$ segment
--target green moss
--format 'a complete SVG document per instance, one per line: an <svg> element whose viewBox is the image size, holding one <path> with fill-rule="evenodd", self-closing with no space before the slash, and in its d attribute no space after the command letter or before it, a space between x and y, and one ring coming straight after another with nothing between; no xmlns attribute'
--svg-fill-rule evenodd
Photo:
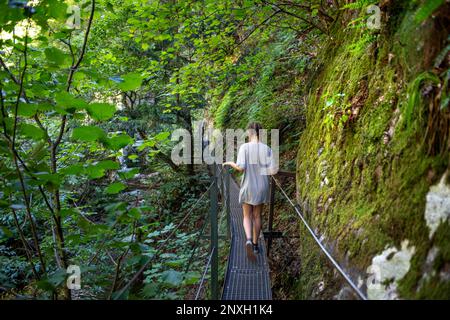
<svg viewBox="0 0 450 320"><path fill-rule="evenodd" d="M402 240L409 239L416 248L411 269L399 290L403 297L415 297L415 290L421 275L421 266L430 247L428 239L428 229L424 220L425 199L431 182L427 177L430 170L440 176L449 164L447 155L432 157L427 156L420 138L424 133L424 119L420 117L411 117L413 131L401 126L403 119L395 110L400 109L407 99L407 84L420 70L423 61L413 53L401 52L410 65L409 70L402 70L403 62L389 63L388 58L392 38L378 38L378 57L369 51L361 50L364 40L354 31L346 32L347 40L334 52L331 60L327 54L328 63L315 85L322 93L319 99L315 92L308 97L307 126L300 139L297 167L299 174L297 181L300 198L314 204L312 218L320 233L327 236L328 241L337 241L336 257L343 262L346 256L363 273L371 263L371 259L388 245L400 246ZM340 108L324 108L328 99L337 93L345 97L339 103L339 107L354 108L355 102L359 104L358 115L342 127L323 125L328 112L335 116ZM409 43L417 41L417 34L404 34L412 29L406 28L407 20L396 34ZM434 281L429 283L435 287L442 297L446 295L445 286ZM417 110L424 110L423 102L415 101ZM367 81L367 91L365 95L361 81ZM315 279L317 270L305 276ZM420 37L429 37L424 31ZM308 183L305 178L305 172L309 175ZM415 93L420 88L414 86ZM328 185L323 184L326 178ZM445 256L445 264L449 261Z"/></svg>
<svg viewBox="0 0 450 320"><path fill-rule="evenodd" d="M450 267L450 225L448 222L440 225L436 232L434 237L430 243L427 239L423 239L427 245L420 248L412 262L413 266L408 274L400 283L399 290L403 296L413 299L450 299L450 280L442 278L448 277L448 270ZM424 265L428 251L434 246L438 250L432 266L432 270L425 270Z"/></svg>
<svg viewBox="0 0 450 320"><path fill-rule="evenodd" d="M236 94L236 88L232 87L225 95L223 98L215 111L215 116L214 121L216 125L220 127L224 127L227 122L229 121L229 115L231 106L232 108L233 99L233 95Z"/></svg>

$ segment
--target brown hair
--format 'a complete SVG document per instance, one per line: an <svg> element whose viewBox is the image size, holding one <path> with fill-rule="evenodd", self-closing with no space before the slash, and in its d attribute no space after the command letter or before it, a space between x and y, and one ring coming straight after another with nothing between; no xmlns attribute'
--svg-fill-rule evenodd
<svg viewBox="0 0 450 320"><path fill-rule="evenodd" d="M262 130L263 129L261 124L257 122L250 122L247 127L247 130L253 130L256 134L256 135L259 140L260 134L260 130Z"/></svg>

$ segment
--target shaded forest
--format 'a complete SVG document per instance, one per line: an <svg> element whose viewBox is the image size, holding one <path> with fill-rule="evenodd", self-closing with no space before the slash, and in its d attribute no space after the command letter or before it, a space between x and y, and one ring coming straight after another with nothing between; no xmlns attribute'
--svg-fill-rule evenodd
<svg viewBox="0 0 450 320"><path fill-rule="evenodd" d="M296 172L295 182L286 182L286 188L302 207L315 232L349 274L371 299L450 299L450 188L449 33L450 1L441 0L307 0L195 0L187 1L165 0L62 0L0 1L0 299L194 299L208 254L209 240L201 235L208 230L208 187L211 182L205 164L178 164L170 155L177 142L170 138L173 131L182 128L195 137L199 120L220 129L245 128L250 121L259 121L266 129L280 129L280 168ZM347 285L326 260L287 205L277 198L275 227L284 233L286 238L275 240L270 259L272 288L275 299L354 299ZM219 255L223 280L229 242L222 240ZM81 275L81 289L66 285L78 271ZM207 288L200 298L209 296ZM218 227L225 232L223 220Z"/></svg>

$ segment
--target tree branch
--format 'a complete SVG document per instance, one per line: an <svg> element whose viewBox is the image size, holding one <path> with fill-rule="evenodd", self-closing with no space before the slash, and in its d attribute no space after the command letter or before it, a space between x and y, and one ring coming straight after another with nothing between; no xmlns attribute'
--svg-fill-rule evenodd
<svg viewBox="0 0 450 320"><path fill-rule="evenodd" d="M15 145L16 138L18 119L18 109L21 97L22 97L24 84L24 80L26 72L28 65L27 55L28 47L28 30L30 23L29 19L27 24L25 36L24 53L23 52L24 60L24 65L23 70L20 77L19 84L19 88L14 109L14 120L13 131L12 142L13 148Z"/></svg>
<svg viewBox="0 0 450 320"><path fill-rule="evenodd" d="M312 9L310 5L306 5L292 2L290 1L286 1L288 2L284 2L276 3L277 6L289 6L296 7L307 10L307 11L311 13L312 11ZM325 11L321 6L319 9L318 7L318 14L322 16L327 20L331 22L335 21L333 20L336 20L327 13Z"/></svg>
<svg viewBox="0 0 450 320"><path fill-rule="evenodd" d="M29 250L27 242L25 236L21 227L20 226L15 210L11 208L14 220L14 223L17 229L27 257L27 259L32 269L33 274L36 280L38 281L40 280L40 276L37 271L35 266L32 260L32 256Z"/></svg>
<svg viewBox="0 0 450 320"><path fill-rule="evenodd" d="M84 57L86 51L88 39L92 24L95 11L95 0L92 0L91 11L86 31L85 33L81 51L79 56L77 62L71 66L67 80L66 91L69 92L73 81L73 77L75 73L79 67ZM54 153L56 153L57 148L61 141L65 131L65 127L67 120L67 116L63 115L60 129L59 134L52 146L53 150L54 148Z"/></svg>
<svg viewBox="0 0 450 320"><path fill-rule="evenodd" d="M287 15L289 15L296 18L317 29L323 33L328 35L328 31L325 30L320 26L312 21L309 20L299 15L292 12L286 10L282 8L278 5L274 3L269 2L265 0L261 0L266 4L272 6L274 10L276 9Z"/></svg>
<svg viewBox="0 0 450 320"><path fill-rule="evenodd" d="M237 47L239 46L245 41L257 30L264 25L271 19L276 15L282 12L282 10L277 10L274 12L268 17L256 26L242 39L233 47L231 51L232 51Z"/></svg>
<svg viewBox="0 0 450 320"><path fill-rule="evenodd" d="M45 273L46 273L46 269L37 234L36 226L32 216L30 204L22 172L21 171L16 154L17 154L15 146L18 121L18 107L23 94L24 80L28 65L27 55L28 53L28 32L30 24L29 20L26 28L24 48L24 65L19 82L19 89L16 100L14 112L14 117L13 134L9 141L9 145L12 155L13 161L19 180L20 186L24 200L26 212L30 223L31 232L34 244L35 245L40 262ZM5 115L3 96L1 93L1 99L2 115ZM7 136L6 126L3 120L5 135ZM5 69L4 61L2 65ZM14 77L10 72L10 76Z"/></svg>
<svg viewBox="0 0 450 320"><path fill-rule="evenodd" d="M20 85L20 82L14 75L8 67L5 62L0 55L0 64L2 67L8 74L12 81L18 85ZM44 127L40 120L38 115L36 114L34 117L35 121L37 124L44 132L48 143L51 145L52 142L48 133L48 129ZM27 103L31 103L30 102L26 94L25 88L22 88L22 96Z"/></svg>

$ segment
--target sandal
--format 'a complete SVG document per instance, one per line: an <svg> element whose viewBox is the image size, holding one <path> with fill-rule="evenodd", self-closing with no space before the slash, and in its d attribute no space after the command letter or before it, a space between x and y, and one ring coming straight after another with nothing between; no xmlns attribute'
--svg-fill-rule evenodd
<svg viewBox="0 0 450 320"><path fill-rule="evenodd" d="M248 240L246 243L246 250L248 259L254 262L256 259L256 257L253 251L253 244L251 240Z"/></svg>
<svg viewBox="0 0 450 320"><path fill-rule="evenodd" d="M259 254L260 250L259 252L259 247L257 243L256 244L252 243L253 247L253 250L254 254Z"/></svg>

